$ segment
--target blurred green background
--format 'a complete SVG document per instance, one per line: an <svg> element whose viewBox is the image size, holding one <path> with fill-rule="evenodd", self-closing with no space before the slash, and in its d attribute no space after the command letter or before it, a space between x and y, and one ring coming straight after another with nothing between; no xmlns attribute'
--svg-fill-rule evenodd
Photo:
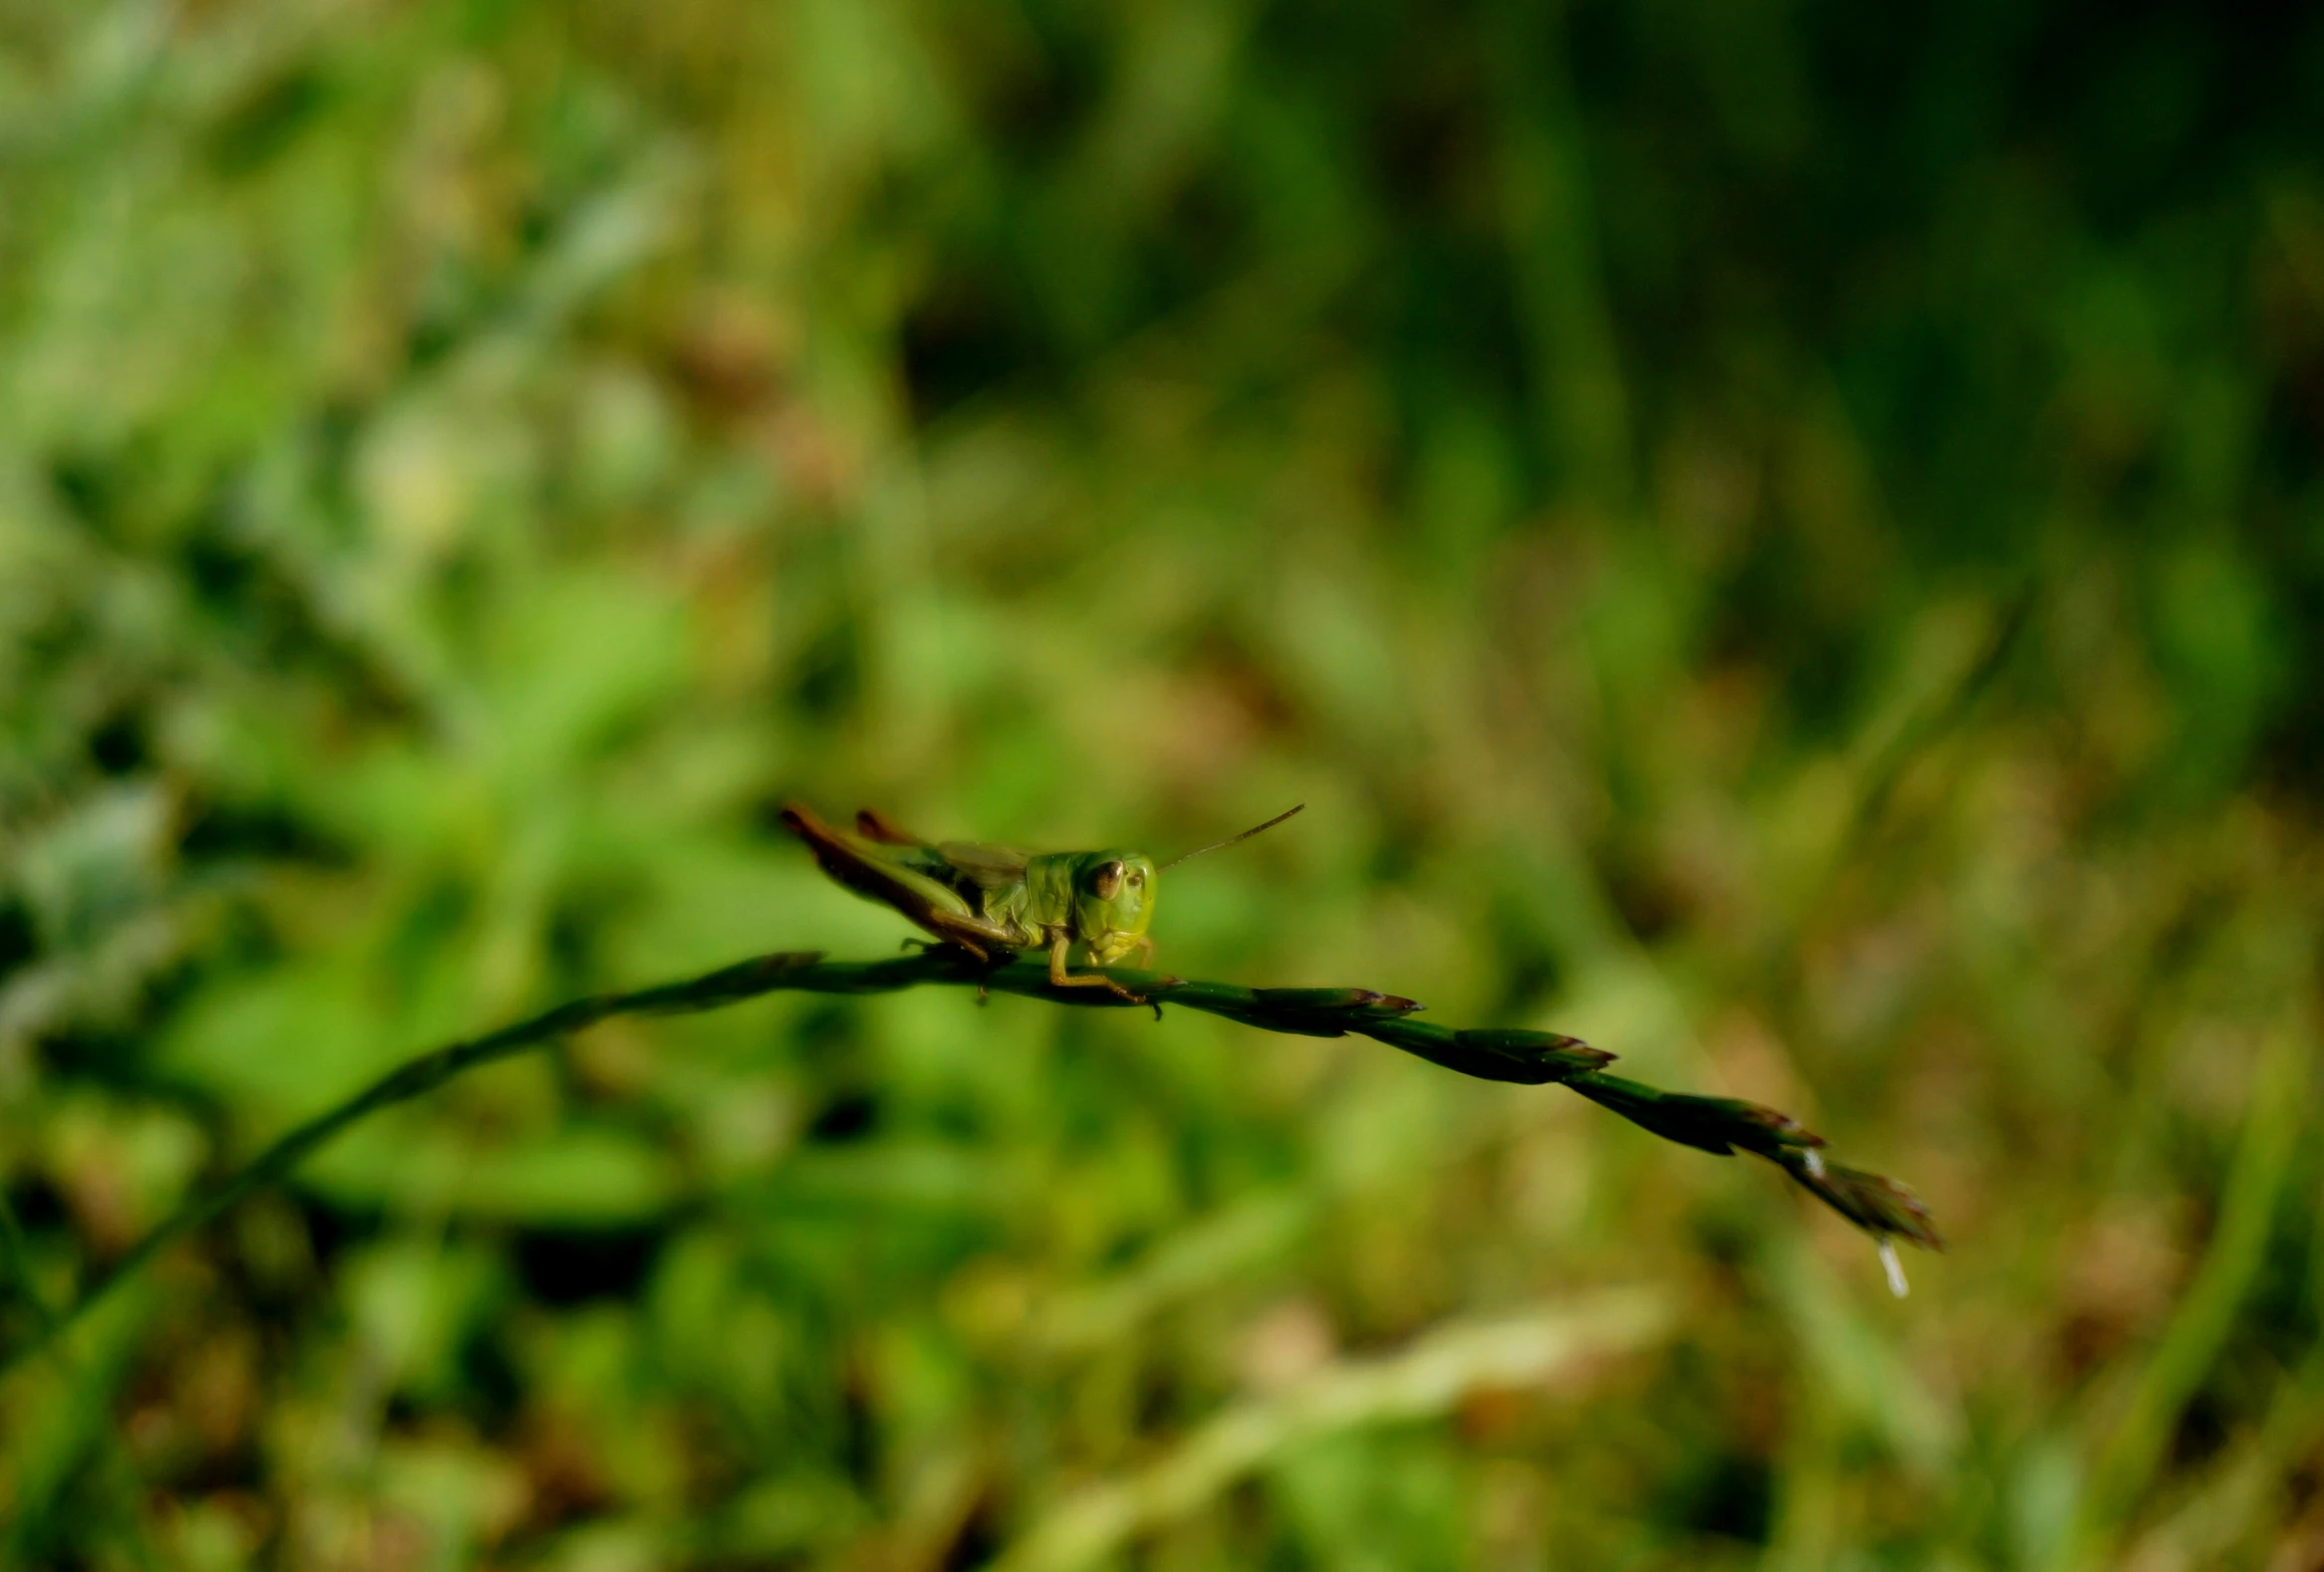
<svg viewBox="0 0 2324 1572"><path fill-rule="evenodd" d="M611 1024L372 1121L143 1274L71 1342L0 1381L0 1545L16 1566L66 1568L2269 1568L2324 1566L2324 1264L2314 1100L2324 785L2324 24L2311 9L1704 0L1459 6L1406 0L664 0L658 5L432 0L7 1L0 22L0 1179L52 1306L192 1191L408 1053L583 991L647 983L776 947L892 954L904 923L825 884L773 817L786 798L1036 847L1197 844L1304 799L1292 826L1167 877L1159 964L1184 975L1412 994L1447 1021L1578 1032L1647 1080L1770 1101L1924 1194L1954 1242L1891 1302L1866 1244L1759 1166L1673 1149L1559 1091L1473 1083L1381 1046L939 992ZM38 1319L12 1288L0 1347Z"/></svg>

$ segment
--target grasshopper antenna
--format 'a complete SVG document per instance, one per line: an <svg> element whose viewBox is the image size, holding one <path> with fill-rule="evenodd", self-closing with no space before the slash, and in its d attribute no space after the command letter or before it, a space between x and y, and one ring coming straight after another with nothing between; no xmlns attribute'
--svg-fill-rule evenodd
<svg viewBox="0 0 2324 1572"><path fill-rule="evenodd" d="M1182 854L1158 865L1156 872L1198 856L1236 844L1283 822L1303 810L1304 804L1300 803L1269 820L1228 838Z"/></svg>

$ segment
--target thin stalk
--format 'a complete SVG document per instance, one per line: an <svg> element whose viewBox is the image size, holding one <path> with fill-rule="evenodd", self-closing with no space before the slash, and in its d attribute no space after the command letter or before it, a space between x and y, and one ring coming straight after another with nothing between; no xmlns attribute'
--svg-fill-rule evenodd
<svg viewBox="0 0 2324 1572"><path fill-rule="evenodd" d="M1516 1028L1456 1028L1411 1018L1422 1008L1410 1000L1361 989L1255 989L1112 967L1106 974L1159 1011L1163 1004L1198 1010L1271 1031L1315 1036L1365 1035L1473 1077L1521 1084L1560 1083L1666 1140L1723 1156L1741 1150L1764 1158L1880 1242L1897 1235L1931 1248L1943 1247L1926 1211L1908 1189L1885 1177L1830 1165L1819 1154L1824 1141L1778 1111L1745 1101L1669 1092L1602 1072L1614 1056L1567 1035ZM827 962L819 952L773 953L688 980L577 1000L480 1037L452 1043L412 1059L341 1104L289 1132L217 1186L191 1199L87 1282L69 1305L45 1317L34 1335L0 1357L3 1372L72 1327L102 1297L168 1247L262 1187L283 1180L328 1140L374 1112L415 1099L469 1070L549 1043L615 1016L702 1012L778 992L869 995L934 985L1007 993L1080 1008L1142 1008L1100 989L1052 987L1046 966L1025 959L987 968L954 948L932 948L915 955L873 962Z"/></svg>

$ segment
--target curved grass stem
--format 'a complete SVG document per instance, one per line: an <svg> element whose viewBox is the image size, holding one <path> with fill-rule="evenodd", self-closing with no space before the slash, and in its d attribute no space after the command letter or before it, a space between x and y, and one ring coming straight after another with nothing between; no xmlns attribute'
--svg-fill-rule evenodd
<svg viewBox="0 0 2324 1572"><path fill-rule="evenodd" d="M1614 1056L1566 1035L1518 1028L1455 1028L1417 1019L1414 1001L1361 989L1259 989L1111 967L1106 974L1140 1000L1203 1011L1267 1030L1315 1036L1364 1035L1473 1077L1522 1084L1560 1083L1664 1139L1722 1156L1744 1150L1778 1165L1798 1184L1880 1241L1899 1236L1933 1249L1943 1247L1926 1210L1907 1188L1882 1176L1840 1167L1820 1157L1821 1139L1778 1111L1741 1100L1669 1092L1602 1072ZM542 1046L614 1016L701 1012L775 993L879 994L926 986L966 987L1096 1009L1145 1008L1107 990L1055 988L1045 965L1023 959L989 967L953 947L936 947L917 954L870 962L829 962L818 952L777 952L680 982L576 1000L482 1036L453 1043L414 1058L333 1108L288 1132L218 1185L190 1199L119 1256L90 1277L67 1306L43 1313L33 1334L0 1356L3 1372L65 1332L106 1294L177 1240L215 1219L257 1189L282 1180L332 1137L374 1112L415 1099L470 1069Z"/></svg>

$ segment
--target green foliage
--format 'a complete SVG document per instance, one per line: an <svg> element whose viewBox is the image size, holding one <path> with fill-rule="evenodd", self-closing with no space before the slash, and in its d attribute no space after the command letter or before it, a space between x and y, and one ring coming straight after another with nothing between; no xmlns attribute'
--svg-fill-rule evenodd
<svg viewBox="0 0 2324 1572"><path fill-rule="evenodd" d="M0 1389L0 1536L32 1566L937 1566L1048 1557L1106 1511L1133 1514L1119 1554L1179 1566L2260 1566L2314 1541L2303 1489L2324 1431L2313 1105L2323 688L2324 33L2308 15L1833 7L673 0L671 4L0 5L0 1160L13 1347L187 1197L433 1040L761 949L887 949L902 924L826 884L775 819L794 796L1025 847L1197 844L1297 799L1295 826L1173 873L1158 967L1268 986L1392 988L1451 1019L1580 1034L1643 1080L1777 1105L1925 1193L1957 1246L1893 1306L1852 1233L1751 1165L1695 1161L1553 1090L1478 1083L1368 1042L926 991L611 1022L386 1110L167 1255ZM1618 1284L1653 1292L1621 1335L1577 1331ZM1511 1363L1511 1325L1566 1351Z"/></svg>

